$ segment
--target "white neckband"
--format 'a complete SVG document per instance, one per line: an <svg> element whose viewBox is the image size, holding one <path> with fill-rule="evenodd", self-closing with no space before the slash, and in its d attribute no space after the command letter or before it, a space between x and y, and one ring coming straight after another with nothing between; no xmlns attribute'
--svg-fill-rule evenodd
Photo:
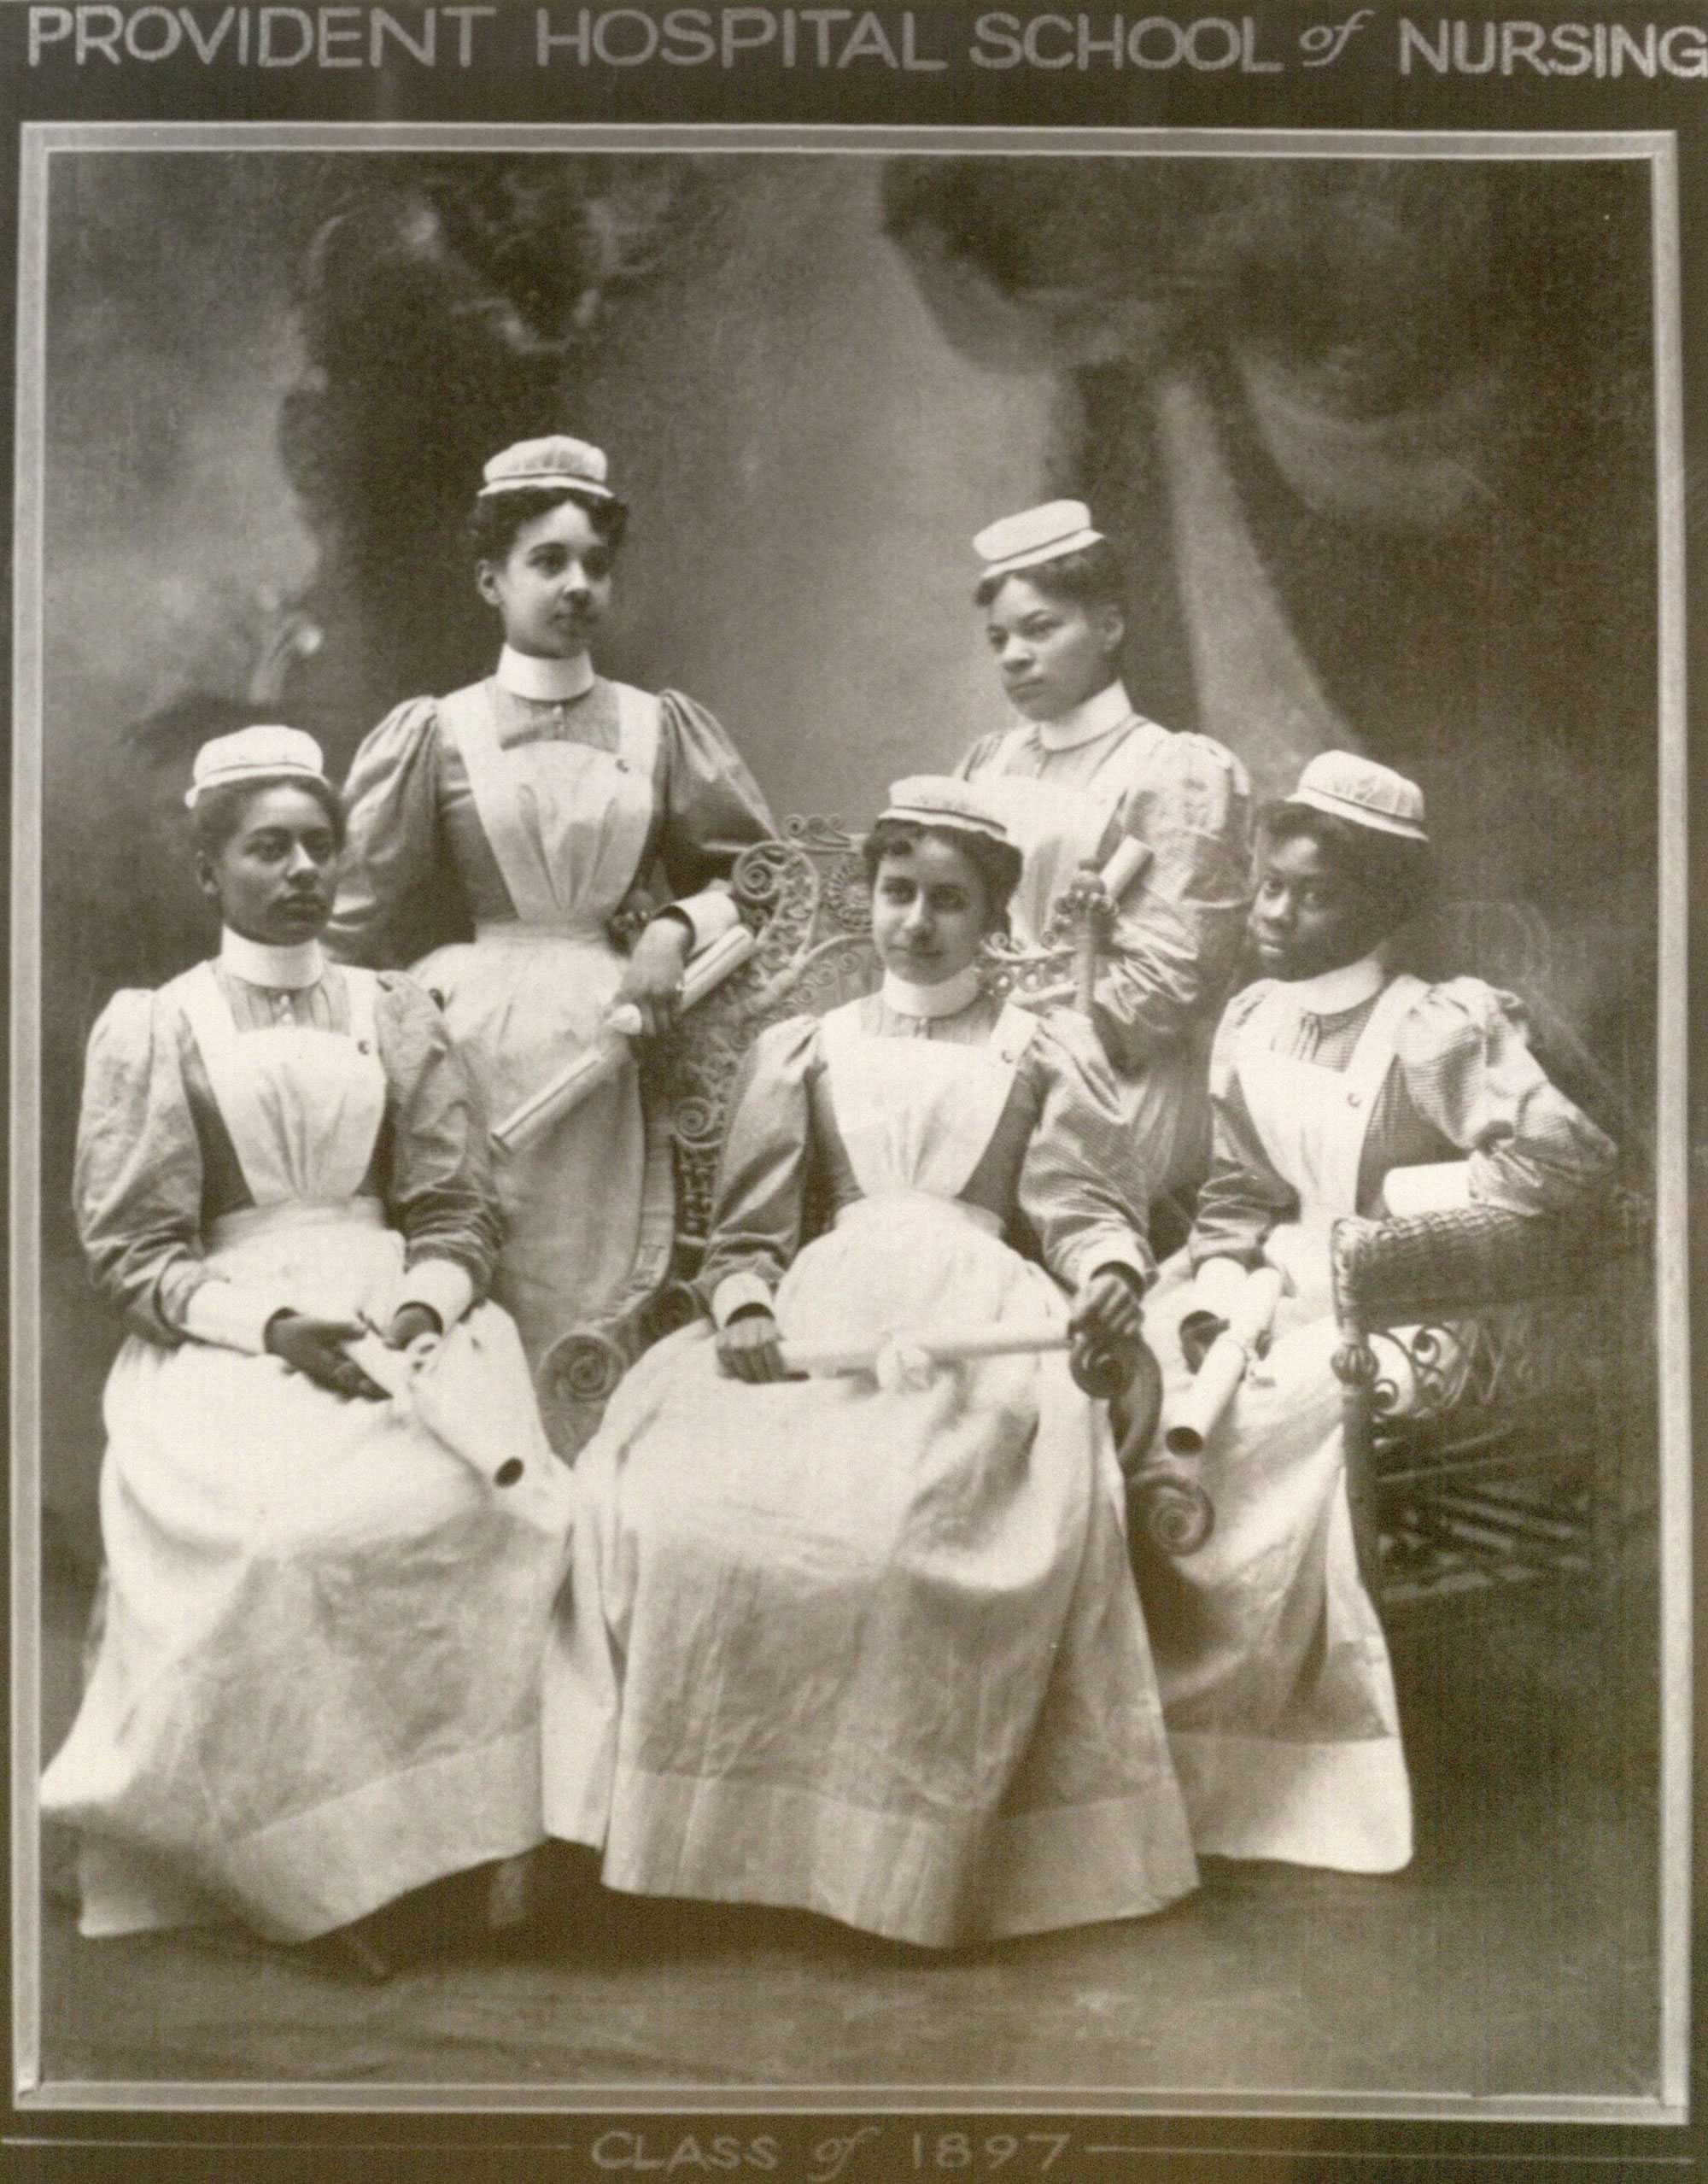
<svg viewBox="0 0 1708 2184"><path fill-rule="evenodd" d="M1047 751L1060 752L1075 748L1107 734L1134 717L1134 708L1122 682L1118 679L1056 719L1033 723L1039 742Z"/></svg>
<svg viewBox="0 0 1708 2184"><path fill-rule="evenodd" d="M500 688L515 695L540 702L567 702L584 696L592 688L595 678L588 654L583 651L566 659L545 657L519 653L506 644L501 650L495 676Z"/></svg>
<svg viewBox="0 0 1708 2184"><path fill-rule="evenodd" d="M299 991L317 985L325 974L325 959L319 938L280 946L258 942L225 926L221 934L219 960L224 969L247 983L270 989Z"/></svg>
<svg viewBox="0 0 1708 2184"><path fill-rule="evenodd" d="M884 1005L896 1014L922 1019L937 1019L959 1014L980 997L982 991L981 967L975 961L949 978L933 984L915 984L886 969L880 994Z"/></svg>
<svg viewBox="0 0 1708 2184"><path fill-rule="evenodd" d="M1374 997L1388 983L1388 972L1381 953L1375 952L1353 963L1301 981L1282 982L1279 990L1303 1013L1325 1016L1346 1013Z"/></svg>

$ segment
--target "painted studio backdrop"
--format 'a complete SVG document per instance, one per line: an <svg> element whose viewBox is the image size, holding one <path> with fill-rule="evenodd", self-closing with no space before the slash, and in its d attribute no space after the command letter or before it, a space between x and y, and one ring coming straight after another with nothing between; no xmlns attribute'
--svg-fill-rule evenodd
<svg viewBox="0 0 1708 2184"><path fill-rule="evenodd" d="M975 609L970 534L997 514L1058 492L1086 496L1131 566L1127 684L1144 711L1225 740L1272 796L1314 749L1360 745L1424 785L1451 895L1539 912L1548 940L1531 981L1557 1015L1564 1080L1641 1163L1653 1072L1657 580L1647 168L1619 163L1188 157L135 154L56 157L50 208L45 706L45 1493L62 1549L92 1561L100 1387L117 1332L87 1293L67 1209L83 1044L115 987L158 984L206 949L208 933L184 853L181 789L195 747L228 725L278 717L313 730L341 773L362 735L400 699L474 679L494 646L459 536L482 458L512 439L562 428L600 442L634 512L607 670L693 692L728 726L779 812L868 817L892 776L949 764L1003 712Z"/></svg>

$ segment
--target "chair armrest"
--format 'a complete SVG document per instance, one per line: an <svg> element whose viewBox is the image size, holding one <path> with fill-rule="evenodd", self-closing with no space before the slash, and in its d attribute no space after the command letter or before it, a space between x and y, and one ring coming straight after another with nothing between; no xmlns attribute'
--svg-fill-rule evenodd
<svg viewBox="0 0 1708 2184"><path fill-rule="evenodd" d="M649 1270L630 1285L605 1316L573 1325L553 1342L545 1355L538 1377L541 1415L553 1449L571 1464L598 1428L605 1407L624 1374L651 1344L703 1314L698 1292L686 1279L659 1279Z"/></svg>
<svg viewBox="0 0 1708 2184"><path fill-rule="evenodd" d="M1494 1305L1584 1294L1595 1288L1611 1260L1623 1258L1646 1247L1649 1209L1634 1194L1621 1191L1570 1214L1524 1215L1483 1204L1388 1220L1343 1215L1332 1227L1331 1262L1337 1320L1347 1333L1454 1315Z"/></svg>

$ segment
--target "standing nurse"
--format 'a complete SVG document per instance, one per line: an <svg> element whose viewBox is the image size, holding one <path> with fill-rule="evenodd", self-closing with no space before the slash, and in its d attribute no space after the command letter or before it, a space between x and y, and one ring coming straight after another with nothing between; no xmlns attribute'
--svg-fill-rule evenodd
<svg viewBox="0 0 1708 2184"><path fill-rule="evenodd" d="M651 1033L673 1020L685 959L736 922L726 877L741 850L775 830L757 784L713 717L677 692L646 693L596 675L588 649L607 610L628 510L609 487L605 454L580 440L556 436L513 446L488 462L471 524L479 591L501 618L505 641L494 676L446 698L411 700L377 726L358 752L347 788L349 852L330 938L344 959L380 965L413 960L442 933L447 903L474 939L435 947L414 968L437 993L495 1123L594 1043L611 1006L631 1001ZM610 1308L632 1274L643 1238L670 1222L668 1148L649 1145L632 1063L525 1148L501 1157L497 1179L506 1230L494 1291L515 1317L535 1373L552 1341L571 1325ZM676 898L652 916L626 960L613 940L610 921L660 864Z"/></svg>
<svg viewBox="0 0 1708 2184"><path fill-rule="evenodd" d="M1196 734L1171 732L1137 711L1118 674L1117 656L1125 632L1121 572L1113 549L1081 501L1062 501L1029 510L988 526L973 542L986 566L974 594L1007 696L1021 720L975 743L956 770L996 796L1027 863L1011 916L1016 938L1032 947L1044 944L1053 908L1085 861L1103 866L1125 836L1138 844L1144 861L1120 897L1112 943L1097 983L1095 1022L1155 1197L1202 1180L1208 1151L1208 1048L1238 951L1250 884L1250 788L1241 763L1220 744Z"/></svg>

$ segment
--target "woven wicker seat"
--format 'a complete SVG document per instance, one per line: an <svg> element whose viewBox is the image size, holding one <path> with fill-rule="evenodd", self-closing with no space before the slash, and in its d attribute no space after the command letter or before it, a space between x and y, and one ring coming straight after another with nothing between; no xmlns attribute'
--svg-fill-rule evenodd
<svg viewBox="0 0 1708 2184"><path fill-rule="evenodd" d="M1450 1601L1472 1601L1547 1579L1566 1579L1592 1604L1616 1555L1618 1531L1652 1501L1655 1436L1650 1203L1642 1193L1623 1186L1573 1215L1526 1217L1483 1205L1400 1219L1343 1218L1334 1226L1331 1256L1349 1478L1361 1561L1390 1622ZM1546 927L1528 905L1455 903L1441 915L1444 962L1520 995L1543 1063L1615 1130L1623 1121L1614 1092L1553 999L1556 981Z"/></svg>

